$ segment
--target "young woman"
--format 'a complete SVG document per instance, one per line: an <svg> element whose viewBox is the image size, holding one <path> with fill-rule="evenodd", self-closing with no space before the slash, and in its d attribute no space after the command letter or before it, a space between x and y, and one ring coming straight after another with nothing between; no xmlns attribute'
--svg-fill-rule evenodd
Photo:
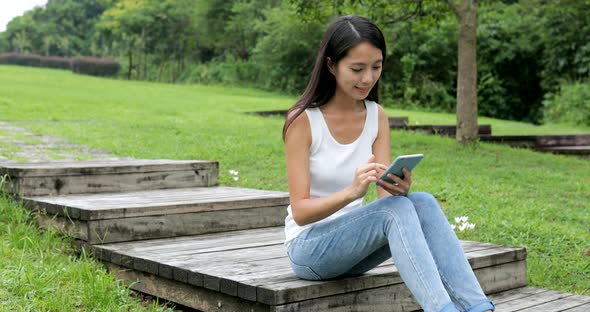
<svg viewBox="0 0 590 312"><path fill-rule="evenodd" d="M337 19L329 26L324 36L310 80L302 96L288 112L283 132L290 197L285 232L289 258L295 274L302 279L319 280L361 274L370 270L391 257L405 283L425 311L491 311L495 307L485 296L469 265L458 240L434 197L427 193L409 193L412 180L411 173L404 169L404 180L390 174L394 184L378 179L390 163L390 131L385 111L378 104L378 84L386 54L385 42L381 31L369 20L356 16L345 16ZM369 186L379 181L377 189L379 199L363 207L362 202Z"/></svg>

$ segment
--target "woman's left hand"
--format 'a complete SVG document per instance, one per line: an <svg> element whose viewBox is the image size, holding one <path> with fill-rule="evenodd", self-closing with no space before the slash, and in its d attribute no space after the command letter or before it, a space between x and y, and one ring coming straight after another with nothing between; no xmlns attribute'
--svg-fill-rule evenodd
<svg viewBox="0 0 590 312"><path fill-rule="evenodd" d="M380 179L378 180L379 186L385 190L392 195L397 196L404 196L408 194L412 181L411 176L411 172L405 168L402 169L404 176L404 180L390 173L388 177L396 183L392 184Z"/></svg>

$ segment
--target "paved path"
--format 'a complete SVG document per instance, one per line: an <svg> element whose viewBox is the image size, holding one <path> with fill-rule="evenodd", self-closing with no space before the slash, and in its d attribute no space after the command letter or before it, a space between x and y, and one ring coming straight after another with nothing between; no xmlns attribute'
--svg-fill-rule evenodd
<svg viewBox="0 0 590 312"><path fill-rule="evenodd" d="M63 161L85 160L92 159L132 159L130 158L121 158L100 150L77 144L73 144L62 138L53 137L44 135L36 135L26 128L4 121L0 121L0 163L5 162L33 162L58 160Z"/></svg>

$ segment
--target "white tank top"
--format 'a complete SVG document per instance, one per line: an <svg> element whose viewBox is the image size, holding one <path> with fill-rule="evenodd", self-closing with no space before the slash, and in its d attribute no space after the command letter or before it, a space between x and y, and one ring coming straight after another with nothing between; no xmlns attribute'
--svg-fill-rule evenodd
<svg viewBox="0 0 590 312"><path fill-rule="evenodd" d="M334 139L319 108L307 108L305 112L309 120L311 130L312 140L310 147L310 177L311 181L310 194L311 198L324 197L339 191L353 183L355 170L358 166L367 162L372 153L372 146L378 134L378 107L376 103L371 101L365 101L366 117L362 133L355 141L349 144L341 144ZM319 221L303 226L298 226L293 219L291 205L288 206L288 215L285 220L285 243L288 247L289 242L305 230L319 223L335 219L362 205L363 198L359 198L331 215Z"/></svg>

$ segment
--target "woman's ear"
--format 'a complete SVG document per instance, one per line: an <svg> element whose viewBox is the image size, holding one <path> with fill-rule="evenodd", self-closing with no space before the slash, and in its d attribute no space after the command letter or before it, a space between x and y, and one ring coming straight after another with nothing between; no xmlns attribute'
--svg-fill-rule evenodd
<svg viewBox="0 0 590 312"><path fill-rule="evenodd" d="M327 57L326 60L327 61L327 65L329 72L333 74L334 76L335 74L335 65L333 61L332 61L330 57Z"/></svg>

